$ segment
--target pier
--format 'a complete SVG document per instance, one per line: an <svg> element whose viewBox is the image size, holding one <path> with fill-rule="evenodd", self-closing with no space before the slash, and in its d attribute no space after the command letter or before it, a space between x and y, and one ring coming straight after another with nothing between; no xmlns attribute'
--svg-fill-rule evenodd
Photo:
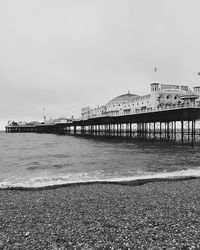
<svg viewBox="0 0 200 250"><path fill-rule="evenodd" d="M27 132L64 134L88 136L98 136L121 137L129 139L133 139L172 142L180 143L182 145L189 145L200 144L200 86L195 86L192 92L189 87L184 85L179 85L152 83L150 86L150 94L140 96L129 92L118 96L110 100L107 104L93 108L87 107L81 109L81 118L77 119L57 119L53 121L46 121L46 117L44 114L44 122L30 126L33 123L29 123L29 126L21 126L14 121L6 127L6 133L23 133Z"/></svg>
<svg viewBox="0 0 200 250"><path fill-rule="evenodd" d="M76 136L80 135L85 136L98 136L121 137L131 139L147 140L164 142L175 142L184 145L189 145L193 147L196 144L200 144L200 107L182 107L180 108L164 110L159 110L134 114L114 116L102 116L84 119L75 120L67 123L47 124L43 124L35 126L6 126L6 133L25 133L29 132L42 133L67 134Z"/></svg>

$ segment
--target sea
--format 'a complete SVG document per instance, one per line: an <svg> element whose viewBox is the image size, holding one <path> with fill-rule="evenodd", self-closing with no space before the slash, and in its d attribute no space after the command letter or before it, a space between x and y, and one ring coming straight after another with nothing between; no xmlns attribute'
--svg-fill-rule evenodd
<svg viewBox="0 0 200 250"><path fill-rule="evenodd" d="M10 133L0 132L0 188L17 187L34 188L84 182L115 182L141 180L160 178L171 178L200 177L200 157L199 148L183 147L179 145L169 143L146 142L117 138L93 137L86 137L67 135L44 134L30 133Z"/></svg>

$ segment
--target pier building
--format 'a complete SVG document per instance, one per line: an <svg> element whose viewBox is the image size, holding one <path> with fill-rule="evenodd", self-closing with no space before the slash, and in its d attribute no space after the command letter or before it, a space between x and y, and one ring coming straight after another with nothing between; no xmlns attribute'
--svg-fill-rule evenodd
<svg viewBox="0 0 200 250"><path fill-rule="evenodd" d="M194 91L191 91L188 86L182 85L163 84L155 83L150 84L150 94L145 95L141 96L136 94L131 94L128 90L128 94L123 94L112 99L105 105L94 108L86 107L81 109L81 113L82 119L86 119L94 117L105 116L114 116L134 114L155 111L165 109L182 107L191 106L191 107L200 106L200 86L194 87Z"/></svg>

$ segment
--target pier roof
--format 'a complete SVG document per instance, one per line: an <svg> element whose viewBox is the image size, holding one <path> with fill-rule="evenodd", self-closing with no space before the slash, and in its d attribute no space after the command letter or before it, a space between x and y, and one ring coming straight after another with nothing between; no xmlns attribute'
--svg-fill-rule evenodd
<svg viewBox="0 0 200 250"><path fill-rule="evenodd" d="M114 98L108 102L108 105L111 104L119 102L127 101L125 102L130 101L141 96L133 94L132 95L129 91L127 94L123 94L118 96Z"/></svg>

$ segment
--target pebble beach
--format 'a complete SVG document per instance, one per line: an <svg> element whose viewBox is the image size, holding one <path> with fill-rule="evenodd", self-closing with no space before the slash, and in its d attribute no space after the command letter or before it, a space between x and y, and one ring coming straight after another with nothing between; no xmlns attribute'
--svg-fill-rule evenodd
<svg viewBox="0 0 200 250"><path fill-rule="evenodd" d="M0 190L0 249L50 249L54 250L61 249L200 249L200 179L190 179L192 180L170 181L152 182L141 185L107 183L79 184L53 188L25 190L3 189Z"/></svg>

